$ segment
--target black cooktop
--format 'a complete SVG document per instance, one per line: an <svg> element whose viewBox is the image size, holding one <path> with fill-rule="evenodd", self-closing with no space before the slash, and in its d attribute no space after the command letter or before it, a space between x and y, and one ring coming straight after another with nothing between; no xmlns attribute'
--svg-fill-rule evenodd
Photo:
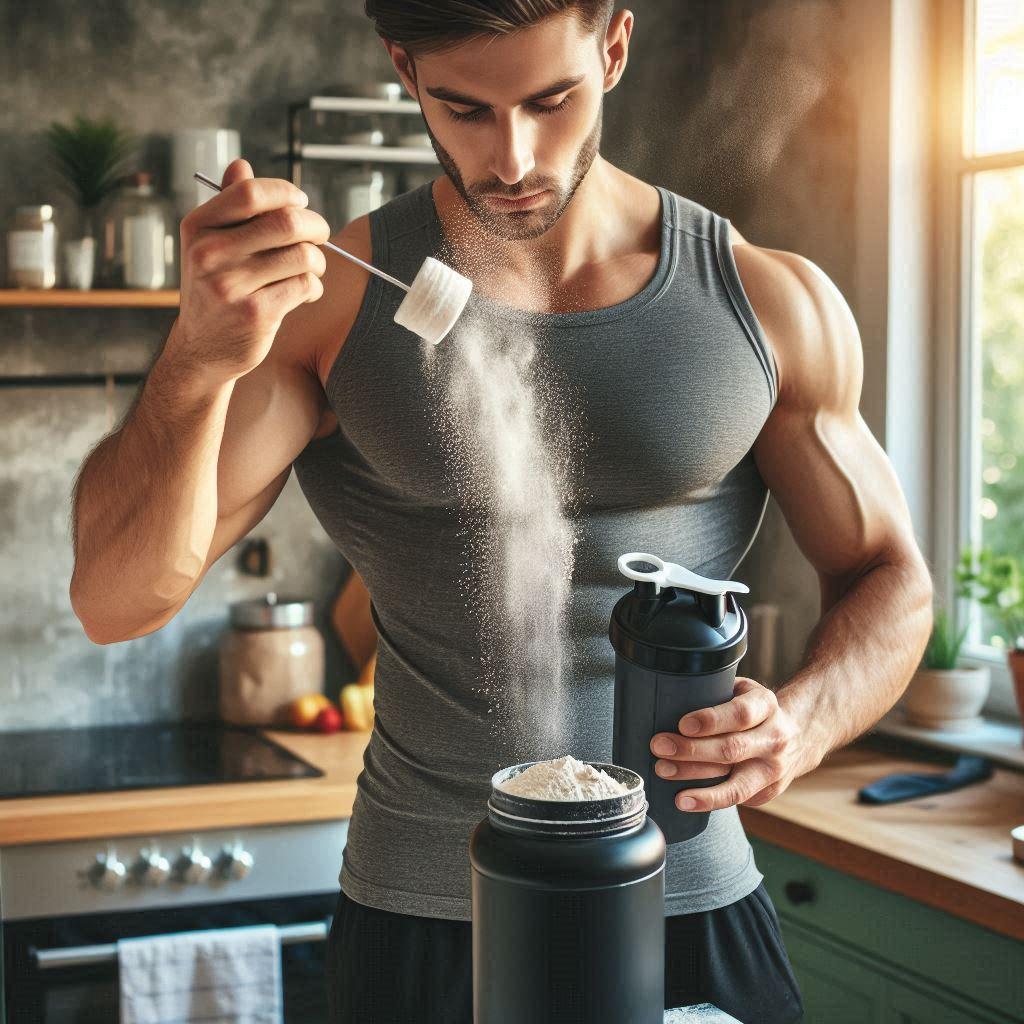
<svg viewBox="0 0 1024 1024"><path fill-rule="evenodd" d="M35 796L314 777L324 774L255 730L212 723L177 723L0 733L0 799Z"/></svg>

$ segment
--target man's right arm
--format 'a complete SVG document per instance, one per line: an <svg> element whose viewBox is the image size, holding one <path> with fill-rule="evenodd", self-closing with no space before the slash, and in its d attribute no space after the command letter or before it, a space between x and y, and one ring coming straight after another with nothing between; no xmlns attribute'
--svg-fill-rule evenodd
<svg viewBox="0 0 1024 1024"><path fill-rule="evenodd" d="M211 316L193 318L212 325L207 335L181 327L187 303L183 277L182 312L121 428L101 442L82 466L73 493L74 574L71 583L71 604L90 638L97 643L117 642L150 633L169 621L182 607L215 561L264 517L287 482L292 462L314 435L326 406L314 359L326 340L347 335L362 300L366 274L333 255L323 273L330 300L297 302L255 355L240 332L230 345L215 345L224 334L213 329ZM345 246L369 258L369 233L364 219L342 232ZM276 249L273 258L281 264L285 249ZM265 270L283 278L285 269Z"/></svg>

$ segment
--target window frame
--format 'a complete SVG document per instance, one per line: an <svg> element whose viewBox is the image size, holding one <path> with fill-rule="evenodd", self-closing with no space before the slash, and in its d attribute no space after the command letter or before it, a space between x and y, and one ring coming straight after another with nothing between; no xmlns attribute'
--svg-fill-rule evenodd
<svg viewBox="0 0 1024 1024"><path fill-rule="evenodd" d="M975 173L1024 166L1024 150L974 156L974 20L976 0L942 0L937 52L937 143L935 217L937 231L935 328L936 368L933 415L934 433L933 563L937 599L952 610L957 624L974 623L975 611L968 601L954 599L953 573L962 548L977 541L975 509L979 499L980 436L976 428L981 393L981 360L977 358L973 327L976 292L972 204ZM963 663L990 667L993 686L985 711L1019 718L1005 652L971 641L970 634L963 653Z"/></svg>

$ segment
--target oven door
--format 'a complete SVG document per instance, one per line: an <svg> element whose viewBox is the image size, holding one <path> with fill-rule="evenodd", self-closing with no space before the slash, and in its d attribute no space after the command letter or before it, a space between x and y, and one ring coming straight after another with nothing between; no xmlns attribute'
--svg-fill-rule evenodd
<svg viewBox="0 0 1024 1024"><path fill-rule="evenodd" d="M327 935L338 896L338 891L317 894L110 913L81 914L62 918L38 918L6 922L3 928L4 974L8 1024L117 1024L120 1016L116 948L110 948L118 939L199 930L272 923L282 929L282 974L286 1024L327 1024L324 963Z"/></svg>

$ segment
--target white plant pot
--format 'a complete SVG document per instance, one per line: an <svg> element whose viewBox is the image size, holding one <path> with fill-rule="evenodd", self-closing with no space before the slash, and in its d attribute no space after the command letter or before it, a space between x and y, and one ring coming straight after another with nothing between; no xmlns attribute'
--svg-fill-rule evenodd
<svg viewBox="0 0 1024 1024"><path fill-rule="evenodd" d="M946 670L918 668L901 700L900 705L906 718L910 723L924 728L948 731L965 731L981 724L980 713L990 690L990 675L988 667L970 667Z"/></svg>
<svg viewBox="0 0 1024 1024"><path fill-rule="evenodd" d="M64 242L63 247L65 284L68 288L78 290L91 290L93 281L95 257L95 239L91 237L84 237L79 239Z"/></svg>

